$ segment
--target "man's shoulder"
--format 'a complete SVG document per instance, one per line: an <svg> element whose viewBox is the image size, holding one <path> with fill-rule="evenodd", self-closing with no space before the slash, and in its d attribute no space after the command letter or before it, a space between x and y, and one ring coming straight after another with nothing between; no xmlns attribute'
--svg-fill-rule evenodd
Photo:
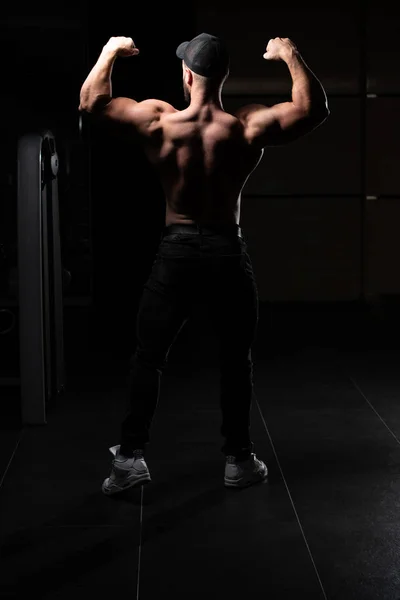
<svg viewBox="0 0 400 600"><path fill-rule="evenodd" d="M138 102L136 106L137 110L143 109L144 110L154 111L160 113L172 114L173 113L180 112L176 108L169 103L165 101L157 99L145 99L145 100Z"/></svg>

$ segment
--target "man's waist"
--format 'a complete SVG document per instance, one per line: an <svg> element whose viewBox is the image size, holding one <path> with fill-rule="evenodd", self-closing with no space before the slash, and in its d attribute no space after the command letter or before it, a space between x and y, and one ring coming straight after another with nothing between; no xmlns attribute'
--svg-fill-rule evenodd
<svg viewBox="0 0 400 600"><path fill-rule="evenodd" d="M234 223L222 224L185 224L171 224L164 227L163 232L163 236L176 233L189 234L200 234L204 235L223 234L230 234L242 238L242 231L239 225Z"/></svg>

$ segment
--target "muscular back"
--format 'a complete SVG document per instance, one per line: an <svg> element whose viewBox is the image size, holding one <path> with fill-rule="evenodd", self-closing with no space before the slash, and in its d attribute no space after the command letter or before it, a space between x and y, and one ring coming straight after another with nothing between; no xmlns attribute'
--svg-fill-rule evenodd
<svg viewBox="0 0 400 600"><path fill-rule="evenodd" d="M145 143L146 155L158 174L165 193L167 206L166 219L167 224L173 222L218 223L222 222L239 223L240 213L240 193L247 179L260 160L263 151L251 147L246 140L241 122L234 116L213 107L205 106L198 110L189 108L183 111L169 112L164 113L152 134Z"/></svg>
<svg viewBox="0 0 400 600"><path fill-rule="evenodd" d="M128 98L111 96L110 76L116 56L132 56L139 53L131 38L117 37L109 40L81 89L79 111L95 112L108 120L122 125L130 139L141 139L147 157L158 173L166 196L166 223L193 222L205 223L218 222L240 223L240 196L247 179L260 160L265 146L285 144L305 135L323 123L329 114L325 91L319 81L303 61L295 45L287 38L276 38L269 41L263 57L268 60L280 60L286 63L292 78L292 100L269 106L250 104L241 108L233 116L222 109L221 95L224 79L208 79L191 71L182 58L182 69L185 98L190 97L190 106L181 112L166 102L152 99L139 102ZM218 56L211 49L204 68Z"/></svg>
<svg viewBox="0 0 400 600"><path fill-rule="evenodd" d="M139 102L123 97L113 98L98 110L105 119L123 124L128 136L141 141L147 157L159 176L166 198L166 223L239 223L241 192L248 178L261 159L264 147L288 143L308 133L320 125L329 115L322 87L320 99L313 109L305 102L284 102L270 107L253 104L242 107L233 115L226 112L216 102L191 104L187 109L179 111L169 104L160 100L150 99Z"/></svg>

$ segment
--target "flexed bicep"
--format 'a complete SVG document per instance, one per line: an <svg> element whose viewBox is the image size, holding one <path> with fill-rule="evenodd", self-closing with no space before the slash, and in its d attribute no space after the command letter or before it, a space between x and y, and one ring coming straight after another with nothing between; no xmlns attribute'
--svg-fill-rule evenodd
<svg viewBox="0 0 400 600"><path fill-rule="evenodd" d="M302 58L295 44L288 38L274 38L269 41L263 56L265 60L282 61L286 63L292 78L292 86L291 101L279 103L270 107L259 105L250 105L238 111L238 118L242 121L246 136L250 143L257 144L261 146L284 144L295 140L307 134L315 129L325 121L329 114L327 99L324 88L316 76L308 67Z"/></svg>
<svg viewBox="0 0 400 600"><path fill-rule="evenodd" d="M174 112L177 110L169 104L159 100L151 99L138 102L132 99L121 97L117 97L110 100L101 110L101 117L105 120L118 126L120 130L132 135L137 134L143 137L150 136L155 126L156 128L163 114L167 112Z"/></svg>
<svg viewBox="0 0 400 600"><path fill-rule="evenodd" d="M272 106L254 105L250 105L239 110L237 114L238 118L242 121L246 138L250 143L261 147L285 144L295 140L313 129L317 125L311 121L308 113L295 105L291 102L284 102Z"/></svg>

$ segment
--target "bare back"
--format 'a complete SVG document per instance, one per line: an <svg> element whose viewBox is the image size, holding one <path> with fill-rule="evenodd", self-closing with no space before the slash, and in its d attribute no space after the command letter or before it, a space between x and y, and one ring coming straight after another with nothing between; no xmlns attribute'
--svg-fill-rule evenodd
<svg viewBox="0 0 400 600"><path fill-rule="evenodd" d="M140 101L111 95L110 76L116 56L133 56L139 52L131 38L117 37L109 40L81 89L79 110L94 113L109 121L120 125L129 138L141 142L147 157L159 176L166 198L166 223L239 223L241 192L248 178L261 159L264 147L285 144L305 135L321 125L329 114L325 91L319 81L303 61L294 44L287 38L276 38L269 41L263 58L285 61L292 77L292 100L270 106L251 104L241 107L232 115L223 110L221 99L222 86L229 71L226 51L215 36L201 34L189 42L185 42L178 47L177 54L182 61L183 85L186 99L190 99L190 106L181 112L162 100L150 99ZM198 38L202 39L201 46L191 54L188 49ZM185 57L201 71L203 75L197 74L186 65ZM206 70L214 70L214 79L207 77Z"/></svg>
<svg viewBox="0 0 400 600"><path fill-rule="evenodd" d="M158 174L166 197L166 224L177 223L239 223L241 192L246 181L262 157L262 150L251 147L245 138L241 122L234 116L218 108L206 106L198 110L188 109L181 111L163 113L154 134L145 140L145 153Z"/></svg>
<svg viewBox="0 0 400 600"><path fill-rule="evenodd" d="M145 153L158 175L166 197L166 223L239 224L241 193L248 178L261 160L265 146L284 144L299 138L316 128L326 119L329 112L325 103L325 95L321 91L321 98L314 109L292 102L285 102L268 107L263 105L249 104L237 110L234 115L225 112L221 106L214 103L193 102L187 109L180 111L164 101L151 99L139 102L123 97L113 98L99 109L104 118L122 124L129 139L141 141Z"/></svg>

